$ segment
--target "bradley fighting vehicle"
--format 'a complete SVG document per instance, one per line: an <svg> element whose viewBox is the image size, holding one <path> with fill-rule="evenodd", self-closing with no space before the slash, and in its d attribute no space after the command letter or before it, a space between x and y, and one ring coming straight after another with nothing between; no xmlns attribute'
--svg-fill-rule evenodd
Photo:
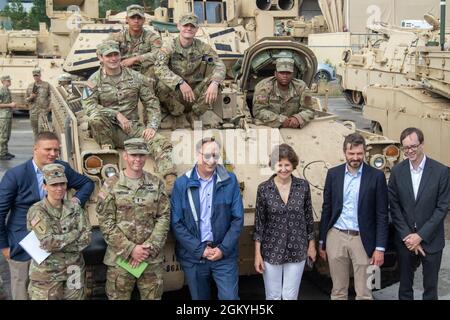
<svg viewBox="0 0 450 320"><path fill-rule="evenodd" d="M353 52L349 50L344 51L342 55L343 62L338 65L336 71L344 96L351 105L358 108L363 108L364 102L363 92L366 87L370 85L377 84L389 86L413 85L415 80L405 76L409 73L414 72L414 67L416 56L416 49L430 43L438 43L439 39L439 23L436 18L431 15L427 14L423 17L431 27L428 29L411 29L396 27L380 23L367 27L373 32L373 36L366 46L358 52Z"/></svg>
<svg viewBox="0 0 450 320"><path fill-rule="evenodd" d="M425 144L425 150L431 157L445 164L450 168L450 150L449 146L450 134L450 50L444 34L445 26L445 21L441 12L440 42L430 41L414 49L410 71L406 76L414 84L397 86L382 84L375 84L366 88L365 93L366 105L363 110L364 117L371 120L378 132L382 133L394 139L398 139L402 130L406 127L414 126L420 128L428 138Z"/></svg>
<svg viewBox="0 0 450 320"><path fill-rule="evenodd" d="M342 150L343 138L356 130L353 123L343 124L337 121L337 117L322 108L319 100L313 98L316 118L303 129L273 129L262 125L252 117L252 100L254 87L261 79L273 75L275 68L274 62L279 57L292 57L295 61L295 77L304 80L309 86L317 68L316 58L310 49L293 38L285 37L265 37L254 43L250 42L248 32L240 25L228 28L212 26L214 33L208 33L207 22L200 31L203 39L213 39L213 47L222 49L231 47L232 51L218 50L224 59L237 59L226 55L240 52L241 61L234 78L225 80L217 102L202 116L201 123L194 123L194 130L187 122L185 127L173 128L173 118L168 114L164 114L159 132L173 142L173 159L179 176L195 164L195 143L203 137L214 135L223 147L221 160L227 169L235 173L240 184L245 212L244 227L240 240L240 275L254 274L254 244L252 237L257 186L273 174L268 165L268 158L273 146L283 142L292 145L301 159L295 174L306 179L311 187L315 224L320 220L323 188L327 169L345 161ZM87 286L92 297L102 295L106 268L102 263L105 248L105 244L98 227L98 221L95 209L98 191L105 179L125 167L121 156L122 150L102 150L91 135L81 104L82 82L75 82L69 95L64 87L52 87L51 103L53 116L53 127L61 139L61 157L72 165L78 172L86 174L95 182L95 189L85 208L94 227L92 244L84 253L87 266ZM92 25L93 29L83 27L76 42L77 46L72 48L65 65L75 74L87 76L98 68L98 62L91 50L96 50L91 42L121 25ZM390 169L400 158L398 143L385 137L367 132L362 132L368 143L367 160L370 165L385 171L388 177ZM184 276L174 254L174 238L170 234L164 249L166 274L164 278L164 291L175 290L184 285ZM395 268L395 261L390 254L386 254L386 268ZM153 171L153 163L150 158L144 170ZM318 262L317 269L326 273L326 267ZM256 11L259 0L252 3ZM221 6L221 10L228 9L228 4ZM271 11L258 9L261 14ZM219 16L224 17L224 12L220 11ZM92 54L89 60L85 54ZM167 27L163 33L169 34ZM245 46L245 51L239 46Z"/></svg>
<svg viewBox="0 0 450 320"><path fill-rule="evenodd" d="M43 71L43 79L57 86L58 75L62 73L62 68L64 61L77 35L79 22L91 23L98 18L98 0L46 0L46 13L50 20L50 31L44 22L39 23L39 31L25 30L14 30L10 31L0 30L0 74L9 74L12 78L12 84L10 88L12 93L12 100L19 104L19 109L28 109L25 100L27 86L33 82L31 71L39 66ZM64 7L66 10L54 10L58 7Z"/></svg>

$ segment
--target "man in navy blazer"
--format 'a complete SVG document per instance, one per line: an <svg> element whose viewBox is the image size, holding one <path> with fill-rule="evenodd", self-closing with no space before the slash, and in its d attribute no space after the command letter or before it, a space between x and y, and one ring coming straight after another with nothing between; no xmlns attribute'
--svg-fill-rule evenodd
<svg viewBox="0 0 450 320"><path fill-rule="evenodd" d="M350 264L353 264L356 299L372 299L371 288L367 283L368 277L368 268L372 265L380 267L384 262L384 252L386 247L388 235L388 201L386 181L383 172L364 163L364 158L366 147L364 138L359 133L353 133L346 137L343 146L346 159L346 163L333 168L328 171L325 184L319 234L320 255L324 260L328 258L333 287L330 299L347 299L350 274Z"/></svg>
<svg viewBox="0 0 450 320"><path fill-rule="evenodd" d="M39 201L45 196L42 186L43 176L39 169L50 163L59 163L65 167L65 174L68 180L68 188L77 190L72 200L83 206L89 198L94 188L94 184L89 178L74 171L68 163L58 160L60 144L58 137L52 132L42 132L37 137L33 149L33 158L18 166L7 171L0 183L0 248L4 257L9 263L11 275L11 288L13 300L27 300L28 267L31 258L18 243L28 234L26 223L28 209L35 203Z"/></svg>
<svg viewBox="0 0 450 320"><path fill-rule="evenodd" d="M410 300L414 298L413 284L415 268L419 259L423 267L423 283L424 291L423 300L438 300L438 278L441 262L443 249L445 245L444 228L444 220L447 214L450 200L450 180L448 167L426 156L424 152L424 137L421 130L412 127L406 129L401 133L400 140L402 144L402 149L407 159L394 167L392 171L389 183L389 197L392 220L396 230L395 242L397 246L400 275L399 300Z"/></svg>

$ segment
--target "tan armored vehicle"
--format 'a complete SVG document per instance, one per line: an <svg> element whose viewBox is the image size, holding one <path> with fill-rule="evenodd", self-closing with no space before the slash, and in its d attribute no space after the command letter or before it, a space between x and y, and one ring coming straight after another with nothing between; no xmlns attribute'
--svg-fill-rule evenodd
<svg viewBox="0 0 450 320"><path fill-rule="evenodd" d="M48 30L45 23L40 23L38 31L27 30L13 31L0 30L0 74L9 74L12 78L12 84L10 88L12 93L12 100L19 104L19 109L28 109L25 100L26 88L33 80L31 71L38 66L43 70L43 79L57 86L57 78L62 72L62 66L72 44L78 33L80 22L87 23L98 17L98 0L46 0L46 12L51 22L50 30ZM65 10L54 10L55 6Z"/></svg>
<svg viewBox="0 0 450 320"><path fill-rule="evenodd" d="M378 132L388 136L393 139L399 139L400 133L404 128L413 126L421 129L427 139L425 143L425 150L431 157L445 164L450 167L450 149L449 145L450 135L450 50L443 51L437 46L417 47L415 54L413 79L418 84L410 86L383 86L377 85L369 86L365 92L367 103L363 110L363 116L373 121L373 127Z"/></svg>
<svg viewBox="0 0 450 320"><path fill-rule="evenodd" d="M409 73L413 73L416 56L416 48L424 46L428 43L437 43L439 40L439 26L434 17L430 15L425 15L425 19L430 25L430 29L408 29L379 24L370 26L370 30L375 33L371 38L366 47L359 52L355 53L350 50L344 51L342 55L343 62L338 65L336 71L344 96L351 105L355 107L362 108L364 104L363 92L365 88L370 85L377 84L387 86L414 85L416 81L411 77L406 77Z"/></svg>
<svg viewBox="0 0 450 320"><path fill-rule="evenodd" d="M240 183L245 211L244 229L240 241L240 275L254 274L254 243L252 239L257 185L273 174L268 166L268 157L273 146L283 142L292 145L302 160L295 174L308 180L311 185L315 222L320 221L323 187L327 169L343 162L342 145L345 136L355 131L354 125L345 125L336 121L338 117L322 110L320 103L316 101L316 118L303 129L274 129L256 124L251 115L251 104L254 87L259 80L273 74L275 67L274 62L277 57L289 55L296 61L296 77L310 84L318 64L311 50L293 39L278 38L263 38L247 49L243 56L241 68L235 80L226 80L223 91L218 100L202 118L203 126L195 130L189 128L172 130L171 116L164 114L160 132L171 140L174 146L173 157L179 176L195 164L194 144L204 136L214 135L223 145L223 162L227 168L235 173ZM61 138L62 144L62 159L68 161L76 170L89 176L95 183L96 187L87 206L91 223L94 227L93 243L85 253L88 270L88 286L92 296L101 294L105 279L105 268L102 263L105 245L98 227L98 222L95 209L99 188L107 177L124 167L121 156L122 150L102 150L91 136L79 97L83 83L76 84L72 93L75 97L66 101L67 94L63 87L52 88L53 127ZM367 161L373 166L385 171L387 175L400 156L399 148L393 141L378 135L364 132L368 144ZM167 272L164 279L164 287L166 291L180 289L184 283L184 276L175 258L173 237L169 236L165 249L165 268ZM391 255L386 254L386 267L395 266ZM145 169L153 172L153 163L149 160ZM327 271L319 265L320 271Z"/></svg>

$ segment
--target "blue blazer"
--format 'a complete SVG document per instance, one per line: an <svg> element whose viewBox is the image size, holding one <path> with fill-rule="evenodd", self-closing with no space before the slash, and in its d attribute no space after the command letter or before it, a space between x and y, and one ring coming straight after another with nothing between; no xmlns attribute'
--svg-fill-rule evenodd
<svg viewBox="0 0 450 320"><path fill-rule="evenodd" d="M244 211L239 184L234 174L228 171L222 166L218 164L215 178L212 205L211 222L213 237L213 241L222 252L225 259L231 259L236 260L238 256L239 238L243 227L244 217ZM199 219L197 226L193 217L188 198L188 188L190 188L192 193L193 201L200 220L200 200L199 193L200 183L196 172L195 167L177 179L171 197L171 230L177 241L176 246L176 252L177 258L182 266L192 266L193 264L202 262L202 255L206 247L206 243L201 242L201 236L199 230Z"/></svg>
<svg viewBox="0 0 450 320"><path fill-rule="evenodd" d="M39 188L32 160L32 158L24 163L9 170L5 174L0 184L0 249L10 247L10 258L19 261L27 261L31 258L22 248L19 243L28 233L26 224L28 209L35 203L40 201ZM75 196L80 200L82 207L89 198L94 188L94 183L87 177L78 173L72 169L68 163L57 160L56 163L62 164L65 168L65 172L68 182L68 189L73 189L77 190ZM6 224L7 215L8 219Z"/></svg>
<svg viewBox="0 0 450 320"><path fill-rule="evenodd" d="M376 247L381 247L386 248L388 236L389 219L388 216L388 194L385 176L383 172L372 167L364 163L361 180L358 203L358 222L361 239L368 257L371 257ZM323 243L323 249L325 249L327 233L332 228L339 218L343 208L343 190L345 174L345 163L329 170L327 174L324 191L324 195L321 219L319 229L319 238Z"/></svg>

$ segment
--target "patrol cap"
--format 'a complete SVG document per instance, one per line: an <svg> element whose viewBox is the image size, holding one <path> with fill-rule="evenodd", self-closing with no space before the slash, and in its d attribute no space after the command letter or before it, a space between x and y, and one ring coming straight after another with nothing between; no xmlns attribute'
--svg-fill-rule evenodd
<svg viewBox="0 0 450 320"><path fill-rule="evenodd" d="M11 77L8 75L4 75L2 76L1 76L0 80L2 81L6 81L7 80L11 81Z"/></svg>
<svg viewBox="0 0 450 320"><path fill-rule="evenodd" d="M125 151L129 154L145 154L145 155L149 154L148 148L147 144L143 138L131 138L133 139L126 140L124 143L124 147Z"/></svg>
<svg viewBox="0 0 450 320"><path fill-rule="evenodd" d="M276 71L279 72L293 72L294 70L294 60L291 58L278 58L276 61Z"/></svg>
<svg viewBox="0 0 450 320"><path fill-rule="evenodd" d="M180 25L185 26L183 25L191 24L195 26L193 27L198 27L198 16L192 13L189 13L181 16L179 21Z"/></svg>
<svg viewBox="0 0 450 320"><path fill-rule="evenodd" d="M117 41L111 40L108 40L104 41L97 46L97 53L102 56L104 56L114 52L120 53L119 47L119 43Z"/></svg>
<svg viewBox="0 0 450 320"><path fill-rule="evenodd" d="M32 70L32 74L33 76L36 75L40 75L41 73L41 69L40 68L36 68Z"/></svg>
<svg viewBox="0 0 450 320"><path fill-rule="evenodd" d="M67 179L65 173L64 174L65 169L63 165L54 163L52 164L48 164L43 167L42 170L46 184L49 185L60 183L67 183Z"/></svg>
<svg viewBox="0 0 450 320"><path fill-rule="evenodd" d="M144 7L141 6L136 4L134 4L127 7L127 17L131 17L135 15L138 15L142 17L145 17Z"/></svg>
<svg viewBox="0 0 450 320"><path fill-rule="evenodd" d="M63 81L72 81L72 79L71 75L67 73L62 73L64 74L60 74L58 77L58 81L62 82Z"/></svg>

